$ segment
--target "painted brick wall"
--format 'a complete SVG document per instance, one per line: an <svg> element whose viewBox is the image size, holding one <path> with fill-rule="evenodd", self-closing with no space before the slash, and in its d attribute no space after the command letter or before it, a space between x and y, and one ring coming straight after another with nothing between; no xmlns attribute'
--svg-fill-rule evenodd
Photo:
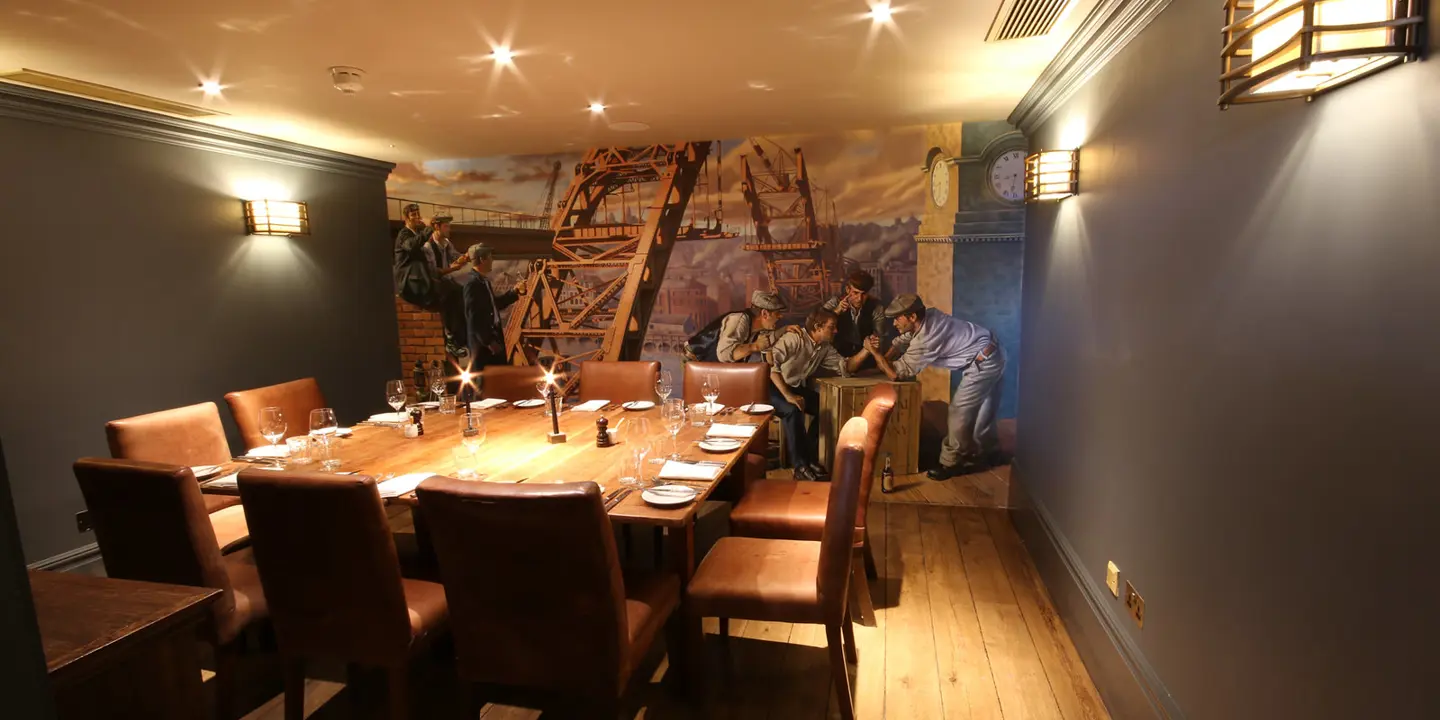
<svg viewBox="0 0 1440 720"><path fill-rule="evenodd" d="M433 362L437 361L446 366L443 330L439 314L421 309L408 303L397 296L394 300L397 319L400 344L400 376L405 382L409 392L414 393L416 389L413 385L413 367L417 360L423 362L427 367Z"/></svg>

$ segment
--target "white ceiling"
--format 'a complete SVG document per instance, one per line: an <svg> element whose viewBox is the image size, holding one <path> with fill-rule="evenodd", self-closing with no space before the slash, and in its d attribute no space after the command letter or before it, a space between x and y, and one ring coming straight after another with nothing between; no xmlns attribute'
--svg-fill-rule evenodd
<svg viewBox="0 0 1440 720"><path fill-rule="evenodd" d="M205 121L269 136L390 161L412 161L687 139L730 138L763 133L809 132L1000 118L1006 117L1095 0L1075 0L1058 28L1045 38L984 43L1000 0L895 0L892 26L875 27L866 0L408 0L0 0L0 71L30 68L220 110L228 114ZM363 93L347 97L331 87L329 66L354 65L367 71ZM509 44L518 55L513 68L496 70L491 43ZM212 78L226 87L221 98L205 98L198 84ZM606 128L613 122L644 122L649 132L618 132ZM609 105L602 119L586 110L592 100Z"/></svg>

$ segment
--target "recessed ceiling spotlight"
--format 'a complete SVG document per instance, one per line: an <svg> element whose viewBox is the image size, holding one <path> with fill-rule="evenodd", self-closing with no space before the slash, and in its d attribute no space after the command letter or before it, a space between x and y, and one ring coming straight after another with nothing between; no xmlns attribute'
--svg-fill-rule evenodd
<svg viewBox="0 0 1440 720"><path fill-rule="evenodd" d="M217 80L204 80L199 85L200 90L207 96L217 96L221 95L224 88Z"/></svg>
<svg viewBox="0 0 1440 720"><path fill-rule="evenodd" d="M363 83L364 71L359 68L348 66L333 66L329 68L334 88L345 94L354 94L363 90Z"/></svg>
<svg viewBox="0 0 1440 720"><path fill-rule="evenodd" d="M888 1L882 0L883 1L870 3L871 11L867 14L875 24L880 25L889 24L893 18L894 10Z"/></svg>
<svg viewBox="0 0 1440 720"><path fill-rule="evenodd" d="M588 107L590 112L597 114L603 113L606 110L607 106L599 102L591 102Z"/></svg>
<svg viewBox="0 0 1440 720"><path fill-rule="evenodd" d="M500 45L493 48L490 57L500 66L508 66L514 63L515 54L508 46Z"/></svg>
<svg viewBox="0 0 1440 720"><path fill-rule="evenodd" d="M621 132L638 132L648 130L652 127L643 122L627 121L623 121L609 124L608 126L610 130Z"/></svg>
<svg viewBox="0 0 1440 720"><path fill-rule="evenodd" d="M770 91L774 89L769 84L762 81L749 81L747 84L750 89L760 91Z"/></svg>

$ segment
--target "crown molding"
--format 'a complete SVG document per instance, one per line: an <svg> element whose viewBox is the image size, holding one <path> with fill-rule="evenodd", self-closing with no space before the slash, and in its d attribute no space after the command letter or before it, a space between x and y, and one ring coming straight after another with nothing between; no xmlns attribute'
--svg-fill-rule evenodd
<svg viewBox="0 0 1440 720"><path fill-rule="evenodd" d="M0 81L0 116L27 120L155 142L366 178L386 179L394 167L392 163L326 150L160 114Z"/></svg>
<svg viewBox="0 0 1440 720"><path fill-rule="evenodd" d="M1100 0L1043 71L1009 116L1008 122L1030 136L1063 103L1100 70L1170 4L1171 0Z"/></svg>

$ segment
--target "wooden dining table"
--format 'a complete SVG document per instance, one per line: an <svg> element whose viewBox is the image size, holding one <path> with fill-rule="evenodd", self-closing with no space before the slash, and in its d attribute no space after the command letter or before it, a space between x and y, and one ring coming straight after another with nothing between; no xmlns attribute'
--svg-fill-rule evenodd
<svg viewBox="0 0 1440 720"><path fill-rule="evenodd" d="M529 484L593 481L606 493L621 488L621 477L635 476L632 450L637 419L648 419L652 449L649 457L669 456L672 440L660 417L660 408L634 411L620 409L598 412L561 411L558 428L566 435L566 442L550 443L552 421L542 408L518 408L508 404L480 412L486 435L473 461L478 481ZM424 413L424 436L408 439L400 428L361 422L353 427L351 436L332 441L341 464L334 472L365 474L379 481L406 474L425 473L457 477L460 473L453 450L461 445L462 414L445 414L432 410ZM692 413L673 441L682 461L718 463L714 481L666 480L661 482L690 486L699 492L694 502L677 508L654 507L642 499L640 491L632 492L607 512L613 522L662 528L682 581L688 582L694 571L694 524L701 505L742 459L749 440L742 440L740 449L722 453L706 452L697 446L709 429L695 426ZM754 425L758 434L766 431L771 413L748 414L728 408L713 416L714 422ZM607 448L597 446L597 420L605 416L610 428L618 428L619 442ZM646 459L642 483L654 484L662 467ZM415 508L417 502L413 492L386 501ZM211 488L202 483L203 492L236 495L234 488ZM319 472L318 462L289 468ZM232 463L228 470L243 468L245 463Z"/></svg>

